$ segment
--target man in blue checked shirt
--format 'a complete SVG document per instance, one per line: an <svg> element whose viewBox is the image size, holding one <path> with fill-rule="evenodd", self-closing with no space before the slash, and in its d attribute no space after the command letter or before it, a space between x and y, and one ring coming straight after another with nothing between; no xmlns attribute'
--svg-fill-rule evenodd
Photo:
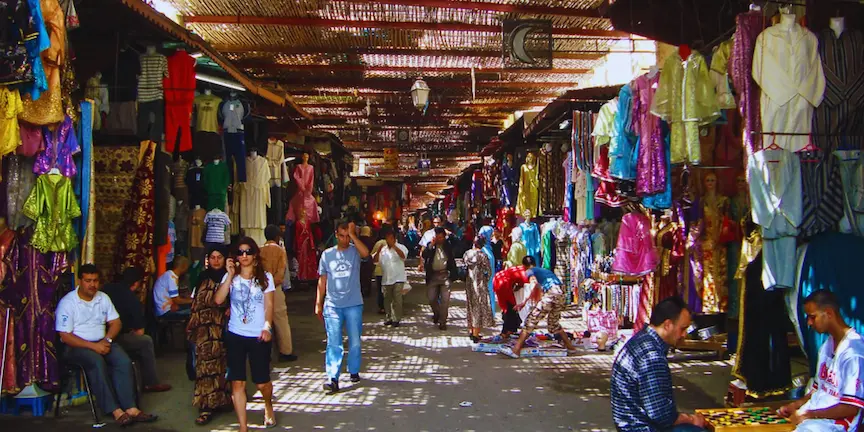
<svg viewBox="0 0 864 432"><path fill-rule="evenodd" d="M611 382L611 402L614 421L618 430L624 432L658 432L662 431L685 432L694 432L703 431L705 420L700 414L687 414L678 412L673 393L671 374L666 356L670 347L674 347L686 334L687 329L691 323L691 315L681 297L670 297L657 304L652 312L649 325L628 341L616 358L613 367Z"/></svg>

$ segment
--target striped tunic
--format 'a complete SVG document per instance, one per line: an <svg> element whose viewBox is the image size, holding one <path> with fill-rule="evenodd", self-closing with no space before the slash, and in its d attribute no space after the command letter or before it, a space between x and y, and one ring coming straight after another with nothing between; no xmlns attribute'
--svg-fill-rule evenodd
<svg viewBox="0 0 864 432"><path fill-rule="evenodd" d="M844 215L844 196L840 165L840 161L834 154L829 154L819 162L813 162L807 161L807 156L799 154L802 180L803 203L802 220L800 228L800 235L805 238L811 237L826 231L837 231L839 223Z"/></svg>
<svg viewBox="0 0 864 432"><path fill-rule="evenodd" d="M846 29L838 39L831 29L825 29L819 35L819 54L822 61L826 84L824 102L815 110L813 118L814 144L826 152L832 152L837 149L852 150L864 148L864 35L860 30ZM818 136L821 134L841 135L836 137Z"/></svg>

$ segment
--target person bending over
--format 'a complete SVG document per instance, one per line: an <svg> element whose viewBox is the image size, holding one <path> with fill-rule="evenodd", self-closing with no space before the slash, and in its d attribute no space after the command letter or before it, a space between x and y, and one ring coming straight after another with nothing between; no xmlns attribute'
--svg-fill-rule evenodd
<svg viewBox="0 0 864 432"><path fill-rule="evenodd" d="M797 425L796 432L856 432L861 421L861 411L864 406L864 386L861 375L864 370L864 342L859 334L846 323L840 313L839 303L832 292L825 290L816 290L803 301L808 325L818 333L830 335L819 351L817 375L813 380L813 386L805 397L781 408L778 413Z"/></svg>
<svg viewBox="0 0 864 432"><path fill-rule="evenodd" d="M517 342L512 349L504 346L498 353L513 358L519 358L521 350L525 341L542 319L546 318L549 332L560 336L568 352L574 352L575 348L560 323L562 313L566 308L566 296L564 292L563 284L557 276L549 270L537 266L533 256L526 256L523 260L523 266L533 290L532 295L539 290L543 292L542 298L528 316L524 327ZM523 307L525 303L516 306L517 311Z"/></svg>

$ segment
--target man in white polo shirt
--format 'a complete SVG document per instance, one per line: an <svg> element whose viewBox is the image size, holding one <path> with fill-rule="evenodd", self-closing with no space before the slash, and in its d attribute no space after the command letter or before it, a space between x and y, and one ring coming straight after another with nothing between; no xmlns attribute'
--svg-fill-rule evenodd
<svg viewBox="0 0 864 432"><path fill-rule="evenodd" d="M132 381L132 368L130 359L124 350L112 342L122 328L119 315L108 295L100 291L100 272L94 264L84 264L79 270L79 287L66 295L59 301L55 316L55 330L59 333L61 341L65 346L64 358L67 362L82 366L86 372L91 388L103 412L112 414L116 422L122 426L145 422L154 422L158 417L141 412L135 405L135 396Z"/></svg>
<svg viewBox="0 0 864 432"><path fill-rule="evenodd" d="M830 335L819 351L817 374L813 379L813 386L805 397L780 409L779 413L797 425L796 432L855 432L861 420L861 411L864 407L864 384L861 379L864 368L864 341L858 333L846 324L840 313L839 303L833 293L826 290L816 290L803 301L808 325L818 333Z"/></svg>
<svg viewBox="0 0 864 432"><path fill-rule="evenodd" d="M189 269L189 262L188 258L181 256L177 256L172 264L172 270L168 270L157 279L154 285L153 290L155 313L156 317L162 319L188 319L191 313L191 307L192 299L179 296L179 281Z"/></svg>

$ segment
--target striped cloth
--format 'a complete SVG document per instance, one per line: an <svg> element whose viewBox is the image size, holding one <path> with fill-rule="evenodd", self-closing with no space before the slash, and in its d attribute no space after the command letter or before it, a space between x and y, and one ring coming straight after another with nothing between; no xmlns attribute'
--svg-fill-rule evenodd
<svg viewBox="0 0 864 432"><path fill-rule="evenodd" d="M141 74L138 83L138 102L150 102L163 99L163 79L169 76L167 58L160 54L144 54L140 56Z"/></svg>
<svg viewBox="0 0 864 432"><path fill-rule="evenodd" d="M818 106L813 117L813 127L815 144L828 153L838 149L849 149L856 150L864 148L864 33L855 29L845 29L837 39L832 29L825 29L819 35L819 53L822 61L826 84L824 102ZM833 137L821 136L826 134L841 135Z"/></svg>
<svg viewBox="0 0 864 432"><path fill-rule="evenodd" d="M844 217L844 205L843 184L840 169L840 161L834 154L827 154L823 161L815 162L809 161L810 156L799 153L802 178L803 200L802 222L800 228L800 234L805 238L827 231L837 231L840 220Z"/></svg>

